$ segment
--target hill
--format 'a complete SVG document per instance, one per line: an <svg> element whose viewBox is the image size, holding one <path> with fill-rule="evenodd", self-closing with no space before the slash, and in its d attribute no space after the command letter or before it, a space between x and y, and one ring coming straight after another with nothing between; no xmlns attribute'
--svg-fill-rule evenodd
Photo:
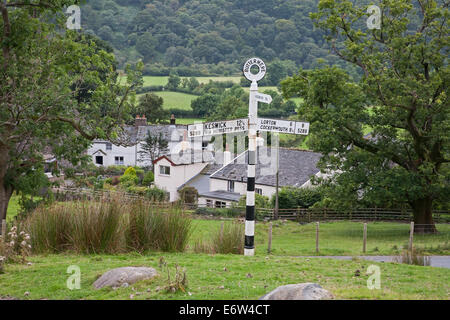
<svg viewBox="0 0 450 320"><path fill-rule="evenodd" d="M145 75L167 75L174 70L181 76L233 75L239 72L241 64L250 56L259 56L269 63L275 61L284 66L284 73L296 72L297 67L312 68L320 57L331 63L338 63L337 58L329 52L329 48L323 39L323 34L314 28L309 16L310 12L316 11L318 0L152 0L88 0L82 7L82 25L84 32L94 34L108 42L114 47L120 68L126 63L142 59L146 64Z"/></svg>

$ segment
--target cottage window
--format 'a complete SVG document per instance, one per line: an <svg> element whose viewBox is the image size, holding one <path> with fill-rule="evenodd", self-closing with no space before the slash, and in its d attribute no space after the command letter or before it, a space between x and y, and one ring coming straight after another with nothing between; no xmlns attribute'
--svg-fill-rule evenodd
<svg viewBox="0 0 450 320"><path fill-rule="evenodd" d="M163 175L170 175L170 166L160 166L160 174Z"/></svg>
<svg viewBox="0 0 450 320"><path fill-rule="evenodd" d="M110 143L106 143L106 150L112 150L112 144Z"/></svg>
<svg viewBox="0 0 450 320"><path fill-rule="evenodd" d="M122 156L116 156L115 159L115 164L118 165L123 165L124 163L124 157Z"/></svg>
<svg viewBox="0 0 450 320"><path fill-rule="evenodd" d="M260 188L255 188L255 193L261 195L262 195L262 189Z"/></svg>
<svg viewBox="0 0 450 320"><path fill-rule="evenodd" d="M226 206L226 202L218 201L215 202L215 207L218 208L225 208Z"/></svg>
<svg viewBox="0 0 450 320"><path fill-rule="evenodd" d="M95 163L99 165L103 165L103 156L96 156L95 159Z"/></svg>
<svg viewBox="0 0 450 320"><path fill-rule="evenodd" d="M228 191L230 192L234 192L235 188L235 186L234 181L228 181Z"/></svg>
<svg viewBox="0 0 450 320"><path fill-rule="evenodd" d="M206 206L209 207L213 207L213 201L209 199L207 199L206 202Z"/></svg>

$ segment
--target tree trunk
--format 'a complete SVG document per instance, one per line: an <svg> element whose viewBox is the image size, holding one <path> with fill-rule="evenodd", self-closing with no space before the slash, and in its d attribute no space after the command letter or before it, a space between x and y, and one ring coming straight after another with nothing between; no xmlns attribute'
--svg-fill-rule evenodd
<svg viewBox="0 0 450 320"><path fill-rule="evenodd" d="M432 211L432 199L429 197L423 198L412 202L411 205L413 210L414 218L414 233L436 233L437 231L433 220Z"/></svg>
<svg viewBox="0 0 450 320"><path fill-rule="evenodd" d="M5 187L3 183L4 182L0 182L0 221L1 221L6 218L8 206L10 199L12 195L13 191L12 187Z"/></svg>

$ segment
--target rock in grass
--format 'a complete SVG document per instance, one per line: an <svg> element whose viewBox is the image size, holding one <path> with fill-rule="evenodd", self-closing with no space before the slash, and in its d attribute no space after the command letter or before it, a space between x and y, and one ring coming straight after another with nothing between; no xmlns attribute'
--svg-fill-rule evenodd
<svg viewBox="0 0 450 320"><path fill-rule="evenodd" d="M125 284L129 285L141 280L150 279L156 276L157 272L154 268L140 267L124 267L120 268L113 269L107 272L94 282L93 286L97 289L100 289L107 286L115 288L121 287Z"/></svg>
<svg viewBox="0 0 450 320"><path fill-rule="evenodd" d="M332 294L328 291L322 288L319 284L311 283L303 283L299 284L292 284L281 286L270 292L264 296L259 299L261 300L328 300L334 298Z"/></svg>

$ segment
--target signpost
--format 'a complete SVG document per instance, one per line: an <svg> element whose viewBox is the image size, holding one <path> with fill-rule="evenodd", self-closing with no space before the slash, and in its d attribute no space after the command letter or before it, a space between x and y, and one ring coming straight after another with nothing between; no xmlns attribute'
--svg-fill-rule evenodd
<svg viewBox="0 0 450 320"><path fill-rule="evenodd" d="M191 138L209 136L248 131L248 154L246 208L245 235L245 240L244 255L249 256L254 256L255 204L255 183L257 156L257 131L265 131L277 133L304 135L309 135L309 123L296 121L273 119L257 118L258 102L269 104L272 102L272 96L258 92L258 86L257 82L264 78L266 71L266 65L260 58L251 58L244 65L243 72L245 77L252 82L250 88L248 119L243 119L219 121L188 125L188 137ZM252 66L259 69L256 74L251 71Z"/></svg>
<svg viewBox="0 0 450 320"><path fill-rule="evenodd" d="M188 125L188 137L192 138L196 137L205 136L210 136L231 133L244 132L248 130L248 119L238 119L234 120L230 120L210 122L199 124Z"/></svg>
<svg viewBox="0 0 450 320"><path fill-rule="evenodd" d="M305 122L290 121L288 120L268 119L258 118L258 131L265 131L290 134L309 135L309 123Z"/></svg>

